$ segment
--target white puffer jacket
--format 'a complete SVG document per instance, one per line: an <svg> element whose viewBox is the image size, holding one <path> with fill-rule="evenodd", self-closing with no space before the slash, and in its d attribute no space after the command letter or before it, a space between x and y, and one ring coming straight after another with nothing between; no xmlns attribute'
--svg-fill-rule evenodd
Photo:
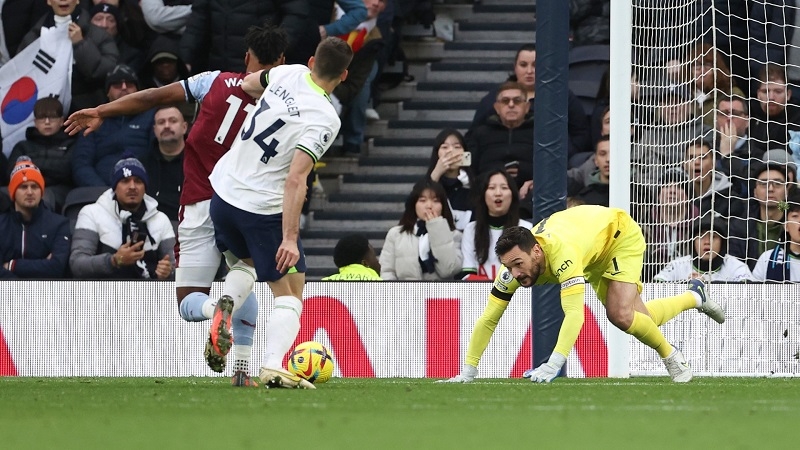
<svg viewBox="0 0 800 450"><path fill-rule="evenodd" d="M450 280L461 271L462 265L461 241L462 233L457 230L450 231L446 218L438 217L426 222L431 251L435 259L435 273L423 273L419 261L419 237L410 232L401 232L401 226L395 226L388 231L380 256L381 274L382 280L423 280L427 281Z"/></svg>

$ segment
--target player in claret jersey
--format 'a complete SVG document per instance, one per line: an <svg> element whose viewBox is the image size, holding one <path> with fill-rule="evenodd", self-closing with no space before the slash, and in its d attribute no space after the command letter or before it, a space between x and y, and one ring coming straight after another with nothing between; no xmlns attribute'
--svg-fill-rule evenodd
<svg viewBox="0 0 800 450"><path fill-rule="evenodd" d="M184 151L184 181L181 193L181 204L176 251L176 293L181 317L189 322L209 320L213 315L216 299L209 298L209 290L221 262L221 254L216 246L209 208L212 190L208 177L217 161L228 151L240 132L247 114L254 108L255 100L241 88L244 77L249 73L265 70L283 64L288 41L287 34L281 29L267 24L262 27L251 27L245 37L246 50L245 57L246 73L210 71L158 88L144 90L98 107L77 111L66 120L67 132L74 134L85 128L85 135L99 128L104 118L141 112L156 106L198 101L202 106L187 139ZM233 318L233 329L236 339L233 386L255 386L249 375L249 363L258 309L256 296L251 292ZM221 373L226 365L226 357L206 357L210 368ZM229 266L237 261L228 259Z"/></svg>
<svg viewBox="0 0 800 450"><path fill-rule="evenodd" d="M495 279L485 310L476 323L470 339L462 372L446 382L470 382L475 378L479 361L487 346L497 324L517 288L549 283L561 285L561 304L565 314L555 348L548 361L532 371L529 376L532 382L550 382L557 376L576 341L584 320L584 302L585 282L589 282L604 306L610 322L659 353L673 382L689 382L692 378L691 369L681 353L668 342L658 327L687 309L696 308L720 324L725 321L724 310L707 296L704 283L697 279L691 280L687 291L680 295L643 302L640 295L642 290L641 276L645 243L640 227L628 214L619 209L590 205L584 205L558 212L539 222L532 230L522 227L511 227L504 230L495 247L495 251L503 265Z"/></svg>

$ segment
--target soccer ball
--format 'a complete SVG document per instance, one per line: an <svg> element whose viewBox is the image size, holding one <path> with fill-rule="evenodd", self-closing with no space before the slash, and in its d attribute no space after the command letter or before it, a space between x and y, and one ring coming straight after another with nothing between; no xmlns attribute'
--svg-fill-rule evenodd
<svg viewBox="0 0 800 450"><path fill-rule="evenodd" d="M325 383L331 378L335 365L333 360L326 347L318 342L312 341L307 341L296 346L290 355L287 366L290 372L315 384Z"/></svg>

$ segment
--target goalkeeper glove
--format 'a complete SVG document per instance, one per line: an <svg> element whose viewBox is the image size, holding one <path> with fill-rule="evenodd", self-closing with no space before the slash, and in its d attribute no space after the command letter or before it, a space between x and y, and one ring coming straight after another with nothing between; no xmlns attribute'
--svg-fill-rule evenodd
<svg viewBox="0 0 800 450"><path fill-rule="evenodd" d="M538 367L531 373L530 380L537 383L548 383L557 377L561 369L566 361L566 357L554 351L547 362Z"/></svg>
<svg viewBox="0 0 800 450"><path fill-rule="evenodd" d="M436 382L459 383L465 383L472 382L477 375L477 368L465 363L460 374L446 380L440 380Z"/></svg>

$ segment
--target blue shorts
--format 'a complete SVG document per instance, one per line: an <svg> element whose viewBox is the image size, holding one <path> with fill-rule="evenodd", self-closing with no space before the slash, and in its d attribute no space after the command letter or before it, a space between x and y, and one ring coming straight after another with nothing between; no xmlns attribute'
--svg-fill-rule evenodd
<svg viewBox="0 0 800 450"><path fill-rule="evenodd" d="M263 215L247 212L233 206L224 201L215 193L211 198L210 215L214 226L215 238L217 246L221 252L229 251L239 259L249 258L253 260L259 281L276 281L284 275L277 270L276 254L283 238L282 229L282 213L271 215ZM299 261L289 272L306 273L306 265L304 251L300 239L298 239Z"/></svg>

